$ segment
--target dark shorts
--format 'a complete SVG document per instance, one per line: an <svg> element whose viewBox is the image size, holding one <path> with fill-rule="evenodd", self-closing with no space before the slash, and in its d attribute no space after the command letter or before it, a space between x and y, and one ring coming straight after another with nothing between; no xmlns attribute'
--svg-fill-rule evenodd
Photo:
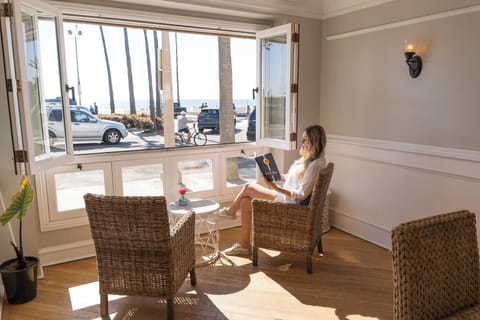
<svg viewBox="0 0 480 320"><path fill-rule="evenodd" d="M182 132L189 133L189 129L187 128L181 128L183 129L179 129L178 132Z"/></svg>

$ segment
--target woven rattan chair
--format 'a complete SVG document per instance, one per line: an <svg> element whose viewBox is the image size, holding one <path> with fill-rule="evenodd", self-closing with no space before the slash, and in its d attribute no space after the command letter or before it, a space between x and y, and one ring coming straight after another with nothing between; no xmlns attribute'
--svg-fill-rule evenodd
<svg viewBox="0 0 480 320"><path fill-rule="evenodd" d="M307 273L312 274L312 256L316 247L319 253L323 253L322 242L322 217L326 196L334 167L334 163L329 163L327 167L320 171L312 193L310 202L308 206L255 199L252 202L252 265L258 266L258 248L263 248L281 251L301 254L306 257L306 265Z"/></svg>
<svg viewBox="0 0 480 320"><path fill-rule="evenodd" d="M476 230L475 214L467 211L460 211L433 216L401 224L392 230L392 242L394 293L394 320L467 319L480 319L480 311L479 298L480 290L479 255Z"/></svg>
<svg viewBox="0 0 480 320"><path fill-rule="evenodd" d="M103 319L109 319L108 310L108 294L136 296L144 296L167 299L167 319L174 319L173 302L174 296L185 280L189 272L191 285L196 285L194 236L195 218L193 213L183 216L175 225L170 227L165 197L161 196L155 197L133 197L109 196L86 194L84 198L92 235L95 245L99 283L101 315Z"/></svg>

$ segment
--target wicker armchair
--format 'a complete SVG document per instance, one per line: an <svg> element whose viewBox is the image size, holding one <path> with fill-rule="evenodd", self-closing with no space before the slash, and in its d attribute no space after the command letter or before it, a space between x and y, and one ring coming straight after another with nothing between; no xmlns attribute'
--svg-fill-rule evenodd
<svg viewBox="0 0 480 320"><path fill-rule="evenodd" d="M167 299L167 319L174 319L173 302L174 296L185 280L189 272L191 285L196 285L194 234L195 218L193 213L186 215L171 227L169 223L166 201L163 196L153 197L129 197L86 194L84 198L92 235L95 244L99 282L101 315L103 319L109 319L108 310L108 294L157 297Z"/></svg>
<svg viewBox="0 0 480 320"><path fill-rule="evenodd" d="M393 279L394 283L394 320L437 319L480 319L480 309L479 298L480 290L479 255L476 230L475 214L467 211L460 211L433 216L401 224L392 230Z"/></svg>
<svg viewBox="0 0 480 320"><path fill-rule="evenodd" d="M330 162L326 168L320 171L314 187L309 205L307 206L254 199L252 202L252 265L258 266L258 248L264 248L281 251L301 254L306 257L306 266L308 275L312 273L312 256L316 246L319 253L323 253L322 242L322 218L325 201L329 185L333 172L334 164Z"/></svg>

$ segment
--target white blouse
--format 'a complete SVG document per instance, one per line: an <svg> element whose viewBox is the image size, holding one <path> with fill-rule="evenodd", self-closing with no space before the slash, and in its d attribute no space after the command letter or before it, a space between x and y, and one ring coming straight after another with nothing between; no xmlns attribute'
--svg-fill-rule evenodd
<svg viewBox="0 0 480 320"><path fill-rule="evenodd" d="M320 170L326 168L327 164L323 153L321 156L310 163L303 175L299 180L297 177L296 172L303 167L303 159L301 158L296 160L290 167L285 178L285 182L282 187L285 189L290 190L290 197L278 192L276 200L280 202L293 203L298 203L308 197L312 192L318 174Z"/></svg>

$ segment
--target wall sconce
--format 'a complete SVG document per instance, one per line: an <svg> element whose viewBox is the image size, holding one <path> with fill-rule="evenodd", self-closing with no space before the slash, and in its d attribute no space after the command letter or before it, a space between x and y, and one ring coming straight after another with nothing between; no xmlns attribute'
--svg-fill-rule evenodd
<svg viewBox="0 0 480 320"><path fill-rule="evenodd" d="M411 77L414 78L418 77L421 72L422 68L422 60L420 56L416 54L415 49L415 45L411 42L405 41L404 44L404 55L405 53L406 62L409 67L409 72Z"/></svg>

